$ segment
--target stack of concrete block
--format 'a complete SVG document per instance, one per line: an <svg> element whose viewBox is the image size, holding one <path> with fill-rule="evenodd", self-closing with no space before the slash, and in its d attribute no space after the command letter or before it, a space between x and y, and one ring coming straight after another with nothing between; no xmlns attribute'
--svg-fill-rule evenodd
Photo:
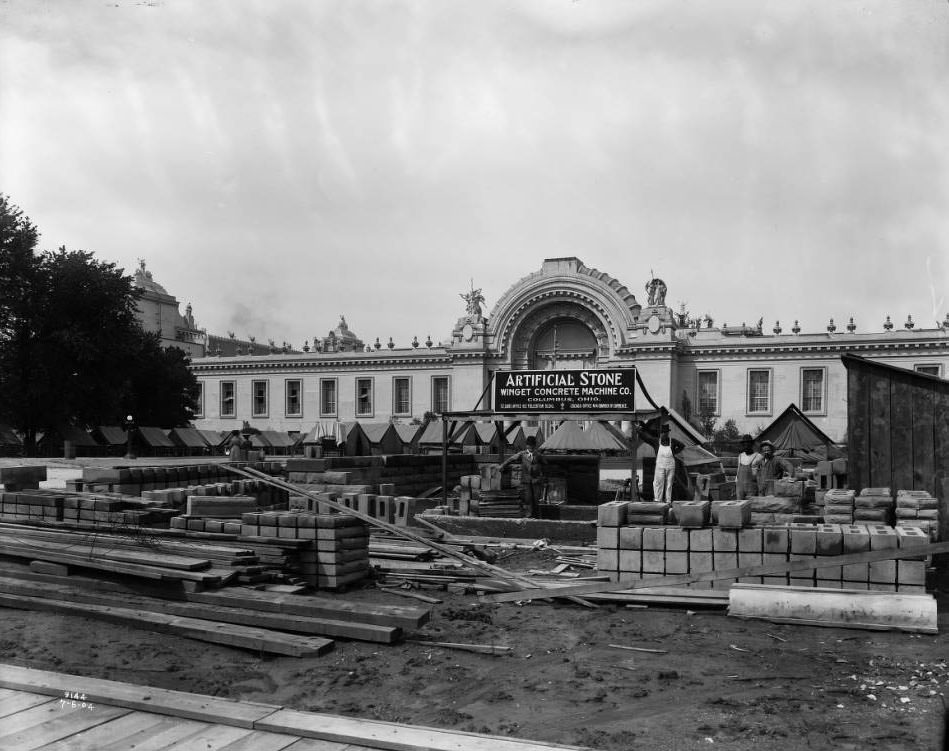
<svg viewBox="0 0 949 751"><path fill-rule="evenodd" d="M890 488L883 487L879 488L864 488L854 500L853 520L857 523L864 522L879 524L889 524L892 520L894 509L894 500Z"/></svg>
<svg viewBox="0 0 949 751"><path fill-rule="evenodd" d="M459 497L458 506L458 513L463 516L476 515L481 494L482 480L482 475L463 475L460 479Z"/></svg>
<svg viewBox="0 0 949 751"><path fill-rule="evenodd" d="M7 520L24 520L44 522L62 521L64 517L65 497L48 491L38 492L31 492L24 490L17 492L6 490L0 493L0 518Z"/></svg>
<svg viewBox="0 0 949 751"><path fill-rule="evenodd" d="M931 540L935 542L939 537L939 525L940 521L939 500L926 491L918 490L897 490L895 514L897 527L913 527L918 528L926 532Z"/></svg>
<svg viewBox="0 0 949 751"><path fill-rule="evenodd" d="M369 527L361 520L346 514L319 514L308 512L281 511L243 514L241 520L241 538L249 542L262 563L292 573L297 573L311 585L321 589L339 589L364 580L369 573Z"/></svg>
<svg viewBox="0 0 949 751"><path fill-rule="evenodd" d="M848 489L829 489L823 495L823 510L822 515L825 523L852 524L854 520L855 491Z"/></svg>
<svg viewBox="0 0 949 751"><path fill-rule="evenodd" d="M113 492L136 496L146 491L233 482L237 476L226 468L228 464L220 463L209 464L167 465L152 467L84 467L82 480L74 483L73 490L89 492ZM278 462L262 462L235 463L231 466L250 468L271 475L281 475L284 467Z"/></svg>
<svg viewBox="0 0 949 751"><path fill-rule="evenodd" d="M599 572L608 574L614 581L632 581L651 576L701 573L819 558L833 558L850 553L905 547L928 543L926 532L912 527L894 529L885 525L850 525L795 523L779 526L747 527L739 529L628 525L628 502L614 502L600 505L597 532L597 558ZM913 592L925 591L925 561L920 560L906 562L891 560L876 564L832 565L810 570L741 578L741 582L783 585L868 589ZM728 588L736 579L720 579L713 582L699 582L688 585L697 588Z"/></svg>
<svg viewBox="0 0 949 751"><path fill-rule="evenodd" d="M634 502L627 502L627 508L626 512L629 524L648 525L662 525L667 523L669 514L672 505L668 503L641 501Z"/></svg>

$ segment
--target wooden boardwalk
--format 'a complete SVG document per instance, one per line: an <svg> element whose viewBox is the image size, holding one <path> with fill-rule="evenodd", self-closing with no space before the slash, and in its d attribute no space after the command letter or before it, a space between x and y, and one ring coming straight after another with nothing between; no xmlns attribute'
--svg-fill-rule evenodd
<svg viewBox="0 0 949 751"><path fill-rule="evenodd" d="M580 748L508 738L299 711L272 705L238 701L119 682L0 664L0 749L7 751L109 751L174 749L178 751L372 751L376 749L396 749L406 751L548 751Z"/></svg>

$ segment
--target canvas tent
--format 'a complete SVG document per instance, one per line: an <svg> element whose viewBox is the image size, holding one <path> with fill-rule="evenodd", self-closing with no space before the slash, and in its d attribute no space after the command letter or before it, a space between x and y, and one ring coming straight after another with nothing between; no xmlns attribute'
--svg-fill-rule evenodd
<svg viewBox="0 0 949 751"><path fill-rule="evenodd" d="M170 455L176 446L161 428L156 427L142 426L137 429L134 434L137 438L136 445L145 448L150 455Z"/></svg>
<svg viewBox="0 0 949 751"><path fill-rule="evenodd" d="M372 454L371 444L369 439L359 422L347 422L340 424L340 431L341 435L339 444L346 456L368 456Z"/></svg>
<svg viewBox="0 0 949 751"><path fill-rule="evenodd" d="M415 453L417 450L417 441L421 432L421 426L409 424L394 424L394 427L402 442L402 453Z"/></svg>
<svg viewBox="0 0 949 751"><path fill-rule="evenodd" d="M230 440L230 432L223 433L208 429L198 429L198 432L207 443L211 449L212 454L224 454L226 450L225 444Z"/></svg>
<svg viewBox="0 0 949 751"><path fill-rule="evenodd" d="M815 461L843 457L843 452L835 446L831 438L818 428L793 402L762 431L757 438L758 441L770 440L774 445L776 455L798 456Z"/></svg>
<svg viewBox="0 0 949 751"><path fill-rule="evenodd" d="M359 423L368 440L372 455L399 454L403 452L403 443L393 423L386 422L384 423Z"/></svg>
<svg viewBox="0 0 949 751"><path fill-rule="evenodd" d="M601 422L593 422L584 430L578 421L566 420L542 443L542 448L547 451L582 452L600 452L609 451L620 452L629 450L628 444L619 436L605 428Z"/></svg>
<svg viewBox="0 0 949 751"><path fill-rule="evenodd" d="M268 429L261 431L261 435L265 438L271 449L271 453L283 456L290 454L295 443L288 433Z"/></svg>
<svg viewBox="0 0 949 751"><path fill-rule="evenodd" d="M199 431L193 428L181 427L176 427L171 430L168 437L183 455L201 455L207 453L209 449L209 445Z"/></svg>

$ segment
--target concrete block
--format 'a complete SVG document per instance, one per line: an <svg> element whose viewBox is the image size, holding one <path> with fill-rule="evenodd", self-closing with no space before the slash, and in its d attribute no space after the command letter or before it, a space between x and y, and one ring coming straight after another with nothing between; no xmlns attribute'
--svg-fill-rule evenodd
<svg viewBox="0 0 949 751"><path fill-rule="evenodd" d="M864 563L862 564L850 564L842 566L842 579L846 582L869 582L869 564Z"/></svg>
<svg viewBox="0 0 949 751"><path fill-rule="evenodd" d="M817 570L817 578L836 579L842 579L843 575L841 566L830 566L828 567L823 567ZM834 558L837 556L818 556L818 558L824 559L829 558Z"/></svg>
<svg viewBox="0 0 949 751"><path fill-rule="evenodd" d="M924 561L906 560L896 561L897 567L897 582L900 587L907 585L919 585L924 586L926 582L925 565Z"/></svg>
<svg viewBox="0 0 949 751"><path fill-rule="evenodd" d="M597 548L596 555L596 567L598 571L619 571L619 551L605 548Z"/></svg>
<svg viewBox="0 0 949 751"><path fill-rule="evenodd" d="M713 536L713 551L717 553L720 552L737 552L738 548L738 532L731 530L716 528L712 530ZM720 568L717 564L715 568Z"/></svg>
<svg viewBox="0 0 949 751"><path fill-rule="evenodd" d="M815 581L818 588L833 589L840 589L844 586L842 581L838 579L823 579L819 578Z"/></svg>
<svg viewBox="0 0 949 751"><path fill-rule="evenodd" d="M689 550L697 552L711 552L713 549L713 530L709 528L700 530L694 529L689 531Z"/></svg>
<svg viewBox="0 0 949 751"><path fill-rule="evenodd" d="M787 586L789 582L787 575L767 575L761 577L761 583L765 585L780 586Z"/></svg>
<svg viewBox="0 0 949 751"><path fill-rule="evenodd" d="M686 552L671 552L667 549L665 556L665 573L668 575L681 574L685 574L689 572L689 554Z"/></svg>
<svg viewBox="0 0 949 751"><path fill-rule="evenodd" d="M898 583L897 587L897 591L908 594L926 594L926 587L923 585L906 585Z"/></svg>
<svg viewBox="0 0 949 751"><path fill-rule="evenodd" d="M792 554L805 555L812 556L816 554L817 548L817 531L814 525L793 523L789 526L790 540L790 549Z"/></svg>
<svg viewBox="0 0 949 751"><path fill-rule="evenodd" d="M642 569L644 574L648 573L653 574L662 574L665 570L665 552L662 550L644 550L642 553Z"/></svg>
<svg viewBox="0 0 949 751"><path fill-rule="evenodd" d="M395 490L395 485L392 483L380 483L379 488L378 495L390 496L394 496ZM475 475L473 476L468 476L473 478L469 487L474 488L480 488L480 475Z"/></svg>
<svg viewBox="0 0 949 751"><path fill-rule="evenodd" d="M817 525L816 548L817 554L823 556L841 555L843 552L843 535L840 525L834 524L821 524Z"/></svg>
<svg viewBox="0 0 949 751"><path fill-rule="evenodd" d="M394 496L390 495L378 495L375 499L375 518L392 524L393 520Z"/></svg>
<svg viewBox="0 0 949 751"><path fill-rule="evenodd" d="M741 528L750 524L751 505L749 501L745 500L738 501L728 501L720 503L718 510L718 526L723 528L736 529Z"/></svg>
<svg viewBox="0 0 949 751"><path fill-rule="evenodd" d="M658 551L665 551L665 543L666 529L662 527L648 527L643 529L643 550Z"/></svg>
<svg viewBox="0 0 949 751"><path fill-rule="evenodd" d="M619 544L620 534L620 528L616 527L597 527L597 547L603 549L617 549L621 546Z"/></svg>
<svg viewBox="0 0 949 751"><path fill-rule="evenodd" d="M608 530L618 529L618 539L619 537L618 547L622 550L641 550L643 545L643 527L625 526L626 527L612 528L607 527L599 529Z"/></svg>
<svg viewBox="0 0 949 751"><path fill-rule="evenodd" d="M893 560L877 561L869 563L869 582L876 583L896 584L897 580L897 561Z"/></svg>
<svg viewBox="0 0 949 751"><path fill-rule="evenodd" d="M747 528L738 531L738 549L740 553L759 553L763 552L763 534L764 530L761 528Z"/></svg>
<svg viewBox="0 0 949 751"><path fill-rule="evenodd" d="M677 501L673 503L673 507L677 521L680 527L687 528L701 528L709 523L710 515L710 503L707 501Z"/></svg>
<svg viewBox="0 0 949 751"><path fill-rule="evenodd" d="M619 570L630 572L642 572L642 552L638 549L620 549L618 554L619 558Z"/></svg>
<svg viewBox="0 0 949 751"><path fill-rule="evenodd" d="M867 525L870 542L870 551L899 548L899 537L893 527L882 525Z"/></svg>
<svg viewBox="0 0 949 751"><path fill-rule="evenodd" d="M790 536L789 529L786 527L765 527L763 530L763 551L767 553L787 555L790 550Z"/></svg>
<svg viewBox="0 0 949 751"><path fill-rule="evenodd" d="M843 550L844 554L870 551L870 546L869 533L865 524L854 524L846 525L842 524L841 527Z"/></svg>
<svg viewBox="0 0 949 751"><path fill-rule="evenodd" d="M704 573L713 570L713 554L710 552L689 551L689 573Z"/></svg>
<svg viewBox="0 0 949 751"><path fill-rule="evenodd" d="M755 566L760 566L763 562L763 553L759 552L748 552L738 551L738 564L740 567Z"/></svg>
<svg viewBox="0 0 949 751"><path fill-rule="evenodd" d="M627 524L627 510L630 503L626 501L612 501L598 506L598 525L603 526L618 527Z"/></svg>
<svg viewBox="0 0 949 751"><path fill-rule="evenodd" d="M665 532L665 549L668 551L687 552L689 549L689 530L673 527L669 527Z"/></svg>
<svg viewBox="0 0 949 751"><path fill-rule="evenodd" d="M713 554L713 570L722 570L736 568L738 567L738 556L737 551L722 551L724 552L715 551Z"/></svg>
<svg viewBox="0 0 949 751"><path fill-rule="evenodd" d="M816 578L815 570L811 569L812 570L794 571L789 572L789 577L791 585L804 586L808 586L803 582L809 582L812 587ZM796 554L792 552L789 557L789 561L802 560L814 560L814 555Z"/></svg>
<svg viewBox="0 0 949 751"><path fill-rule="evenodd" d="M632 571L626 571L621 569L618 574L618 582L631 582L638 581L642 579L642 573L639 571L634 572Z"/></svg>

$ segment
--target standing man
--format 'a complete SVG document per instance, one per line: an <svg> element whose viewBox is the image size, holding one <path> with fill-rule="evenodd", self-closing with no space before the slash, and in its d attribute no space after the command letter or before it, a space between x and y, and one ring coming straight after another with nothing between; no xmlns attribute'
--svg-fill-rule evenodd
<svg viewBox="0 0 949 751"><path fill-rule="evenodd" d="M647 428L645 423L638 421L635 425L642 440L653 448L656 454L656 459L653 483L653 501L671 503L673 496L673 487L677 470L676 456L683 450L684 444L680 441L671 438L670 424L666 423L661 424L658 436ZM687 478L685 478L684 487L687 487Z"/></svg>
<svg viewBox="0 0 949 751"><path fill-rule="evenodd" d="M774 481L789 476L793 476L793 467L785 460L774 455L774 444L768 440L763 440L759 445L759 452L762 458L758 466L757 479L758 495L772 495L774 490Z"/></svg>
<svg viewBox="0 0 949 751"><path fill-rule="evenodd" d="M757 476L759 467L763 457L754 450L754 443L751 435L745 434L741 440L741 451L738 456L738 460L736 484L736 499L742 500L757 493Z"/></svg>
<svg viewBox="0 0 949 751"><path fill-rule="evenodd" d="M527 437L525 449L516 453L504 461L499 467L502 471L509 465L520 461L521 471L520 478L522 501L529 509L531 518L539 518L539 504L543 496L545 481L545 458L537 448L536 438L532 435Z"/></svg>

